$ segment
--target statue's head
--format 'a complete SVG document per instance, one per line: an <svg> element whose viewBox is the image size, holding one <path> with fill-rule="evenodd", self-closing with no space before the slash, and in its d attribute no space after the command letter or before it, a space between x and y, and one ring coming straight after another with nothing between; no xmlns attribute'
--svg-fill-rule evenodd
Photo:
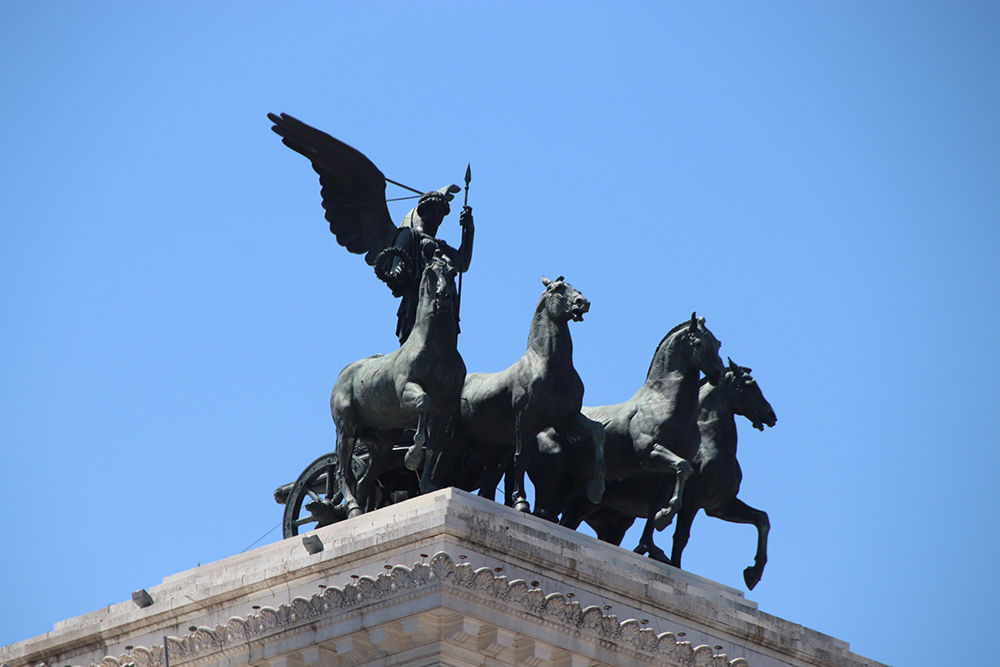
<svg viewBox="0 0 1000 667"><path fill-rule="evenodd" d="M554 281L542 276L542 284L546 287L543 295L545 306L551 316L558 321L582 321L584 313L588 312L590 303L581 292L565 281L563 276L559 276Z"/></svg>
<svg viewBox="0 0 1000 667"><path fill-rule="evenodd" d="M751 369L737 365L729 358L724 381L730 406L734 413L741 415L750 420L754 428L763 431L765 425L772 428L776 423L776 416L774 410L764 396L758 384L751 374Z"/></svg>
<svg viewBox="0 0 1000 667"><path fill-rule="evenodd" d="M457 185L449 185L434 191L430 191L421 196L417 205L404 218L402 226L410 226L432 236L436 235L438 229L445 216L450 213L450 202L453 198L455 193L461 191Z"/></svg>

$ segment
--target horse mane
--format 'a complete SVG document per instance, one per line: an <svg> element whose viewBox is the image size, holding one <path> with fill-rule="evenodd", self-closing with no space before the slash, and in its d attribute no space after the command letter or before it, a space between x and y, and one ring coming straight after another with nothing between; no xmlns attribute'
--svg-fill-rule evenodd
<svg viewBox="0 0 1000 667"><path fill-rule="evenodd" d="M647 380L649 379L655 362L659 356L660 350L669 338L683 328L690 325L690 320L687 320L675 326L666 333L657 346L655 350L648 369L647 372Z"/></svg>
<svg viewBox="0 0 1000 667"><path fill-rule="evenodd" d="M707 376L705 376L700 379L699 387L703 387L709 380ZM728 367L726 367L723 374L723 378L726 374L731 372L731 369ZM742 369L745 371L745 367L739 367Z"/></svg>

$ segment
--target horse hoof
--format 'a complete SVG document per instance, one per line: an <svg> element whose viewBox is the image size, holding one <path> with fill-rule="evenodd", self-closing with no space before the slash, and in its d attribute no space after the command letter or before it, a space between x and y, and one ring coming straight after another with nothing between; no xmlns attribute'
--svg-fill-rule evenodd
<svg viewBox="0 0 1000 667"><path fill-rule="evenodd" d="M662 550L654 547L649 553L648 557L654 560L668 565L672 564L670 560Z"/></svg>
<svg viewBox="0 0 1000 667"><path fill-rule="evenodd" d="M363 514L362 510L358 507L353 507L348 510L347 515L348 519L354 518L362 515Z"/></svg>
<svg viewBox="0 0 1000 667"><path fill-rule="evenodd" d="M654 528L658 531L664 530L672 521L676 512L671 508L665 508L667 509L662 509L657 512L654 518Z"/></svg>
<svg viewBox="0 0 1000 667"><path fill-rule="evenodd" d="M633 552L641 556L646 554L648 550L644 544L640 543L640 544L636 546L633 550Z"/></svg>
<svg viewBox="0 0 1000 667"><path fill-rule="evenodd" d="M424 453L422 447L414 443L407 451L404 457L404 466L409 470L414 471L418 470L423 460Z"/></svg>
<svg viewBox="0 0 1000 667"><path fill-rule="evenodd" d="M525 500L519 500L514 503L514 509L520 512L525 513L530 512L530 507L529 503Z"/></svg>
<svg viewBox="0 0 1000 667"><path fill-rule="evenodd" d="M743 574L744 580L748 590L753 590L762 577L762 572L754 566L751 566L744 569Z"/></svg>
<svg viewBox="0 0 1000 667"><path fill-rule="evenodd" d="M550 512L545 510L540 510L536 508L536 510L533 515L545 520L555 523L558 523L558 517Z"/></svg>

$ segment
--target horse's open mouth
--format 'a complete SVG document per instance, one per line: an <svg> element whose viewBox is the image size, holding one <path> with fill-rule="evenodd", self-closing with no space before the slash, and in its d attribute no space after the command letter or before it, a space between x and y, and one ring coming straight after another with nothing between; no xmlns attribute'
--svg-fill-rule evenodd
<svg viewBox="0 0 1000 667"><path fill-rule="evenodd" d="M572 319L578 322L583 321L584 318L583 315L585 311L581 310L574 310L572 314Z"/></svg>
<svg viewBox="0 0 1000 667"><path fill-rule="evenodd" d="M762 432L765 428L765 426L770 427L774 427L776 423L776 417L772 416L763 422L753 421L752 423L752 427Z"/></svg>

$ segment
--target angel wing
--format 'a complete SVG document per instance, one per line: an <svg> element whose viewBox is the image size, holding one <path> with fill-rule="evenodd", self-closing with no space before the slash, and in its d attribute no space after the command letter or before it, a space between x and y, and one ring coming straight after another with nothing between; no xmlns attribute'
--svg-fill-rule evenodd
<svg viewBox="0 0 1000 667"><path fill-rule="evenodd" d="M386 179L381 171L362 153L345 143L284 113L277 115L269 113L268 117L274 124L271 129L281 137L284 144L309 159L320 180L322 203L329 226L338 243L354 254L364 254L367 264L373 265L378 254L393 243L398 229L392 222L385 200Z"/></svg>

